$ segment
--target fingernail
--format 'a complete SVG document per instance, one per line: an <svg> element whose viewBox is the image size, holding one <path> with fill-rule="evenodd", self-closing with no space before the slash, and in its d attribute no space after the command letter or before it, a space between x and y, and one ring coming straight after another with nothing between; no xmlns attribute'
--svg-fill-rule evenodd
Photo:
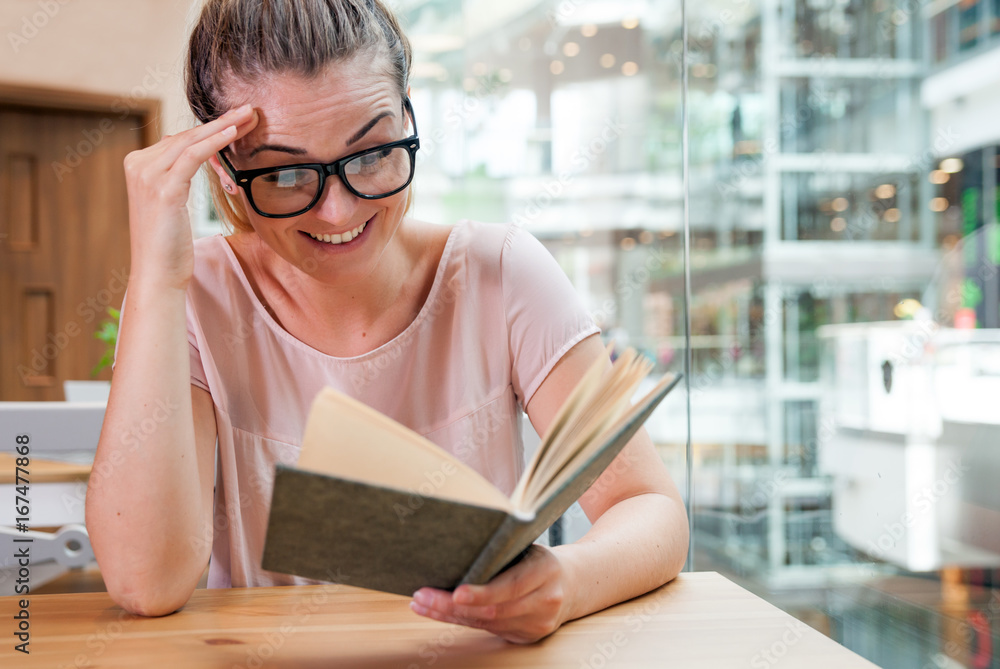
<svg viewBox="0 0 1000 669"><path fill-rule="evenodd" d="M417 604L425 606L430 606L432 598L430 594L422 591L418 591L413 594L413 599Z"/></svg>

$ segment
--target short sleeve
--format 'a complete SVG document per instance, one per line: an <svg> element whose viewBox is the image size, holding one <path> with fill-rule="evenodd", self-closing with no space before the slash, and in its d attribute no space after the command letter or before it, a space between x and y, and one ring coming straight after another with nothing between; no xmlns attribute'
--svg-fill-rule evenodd
<svg viewBox="0 0 1000 669"><path fill-rule="evenodd" d="M551 254L534 236L519 226L512 225L506 237L501 257L501 282L512 364L511 377L515 393L522 407L527 406L537 389L564 354L580 341L600 331L567 277Z"/></svg>
<svg viewBox="0 0 1000 669"><path fill-rule="evenodd" d="M189 352L191 384L208 391L208 387L195 334L192 325L192 321L194 317L192 308L188 299L186 310L187 336L189 347ZM128 293L126 288L121 307L119 318L119 331L120 333L126 310L126 304ZM113 371L116 362L120 337L117 337L115 345L114 358L111 366Z"/></svg>
<svg viewBox="0 0 1000 669"><path fill-rule="evenodd" d="M189 302L187 310L187 336L189 345L190 377L191 384L200 388L206 391L210 391L208 384L196 335L192 329L192 308Z"/></svg>

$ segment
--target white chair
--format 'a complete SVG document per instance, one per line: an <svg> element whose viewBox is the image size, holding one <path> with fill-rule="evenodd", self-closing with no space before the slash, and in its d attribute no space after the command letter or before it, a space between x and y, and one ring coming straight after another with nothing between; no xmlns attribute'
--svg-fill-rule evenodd
<svg viewBox="0 0 1000 669"><path fill-rule="evenodd" d="M0 451L5 471L0 472L0 499L8 500L8 504L0 504L0 596L14 594L20 567L17 556L19 549L29 547L30 563L29 573L30 585L33 589L60 575L68 568L85 566L95 559L84 525L86 484L79 472L63 475L46 474L44 467L32 467L32 461L52 460L72 464L89 466L93 462L106 407L105 401L91 402L0 402ZM27 435L29 449L27 470L29 509L27 531L18 529L14 502L18 491L15 467L17 435ZM33 531L42 528L59 527L55 533Z"/></svg>

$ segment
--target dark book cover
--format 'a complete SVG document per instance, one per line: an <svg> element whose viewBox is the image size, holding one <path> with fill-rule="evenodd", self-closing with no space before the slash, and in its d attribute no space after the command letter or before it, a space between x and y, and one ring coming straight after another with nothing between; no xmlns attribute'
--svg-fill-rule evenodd
<svg viewBox="0 0 1000 669"><path fill-rule="evenodd" d="M504 511L344 479L281 465L277 466L261 567L267 570L409 596L422 586L451 590L463 583L484 584L522 557L526 549L592 485L680 379L679 374L653 394L645 398L634 417L608 437L605 444L570 479L543 502L534 514L509 514Z"/></svg>

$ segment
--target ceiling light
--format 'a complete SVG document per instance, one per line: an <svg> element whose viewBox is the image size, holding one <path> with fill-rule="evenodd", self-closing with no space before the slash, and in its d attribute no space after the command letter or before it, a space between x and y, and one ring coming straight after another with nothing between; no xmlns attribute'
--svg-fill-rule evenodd
<svg viewBox="0 0 1000 669"><path fill-rule="evenodd" d="M884 184L879 186L875 190L875 194L877 198L882 199L887 199L891 198L895 195L896 189L894 185L890 184Z"/></svg>
<svg viewBox="0 0 1000 669"><path fill-rule="evenodd" d="M947 198L942 197L938 197L931 200L930 205L931 210L938 213L946 211L948 209L949 205Z"/></svg>
<svg viewBox="0 0 1000 669"><path fill-rule="evenodd" d="M962 160L958 158L949 158L941 161L940 166L940 170L947 173L952 174L960 172L964 169L964 164Z"/></svg>

